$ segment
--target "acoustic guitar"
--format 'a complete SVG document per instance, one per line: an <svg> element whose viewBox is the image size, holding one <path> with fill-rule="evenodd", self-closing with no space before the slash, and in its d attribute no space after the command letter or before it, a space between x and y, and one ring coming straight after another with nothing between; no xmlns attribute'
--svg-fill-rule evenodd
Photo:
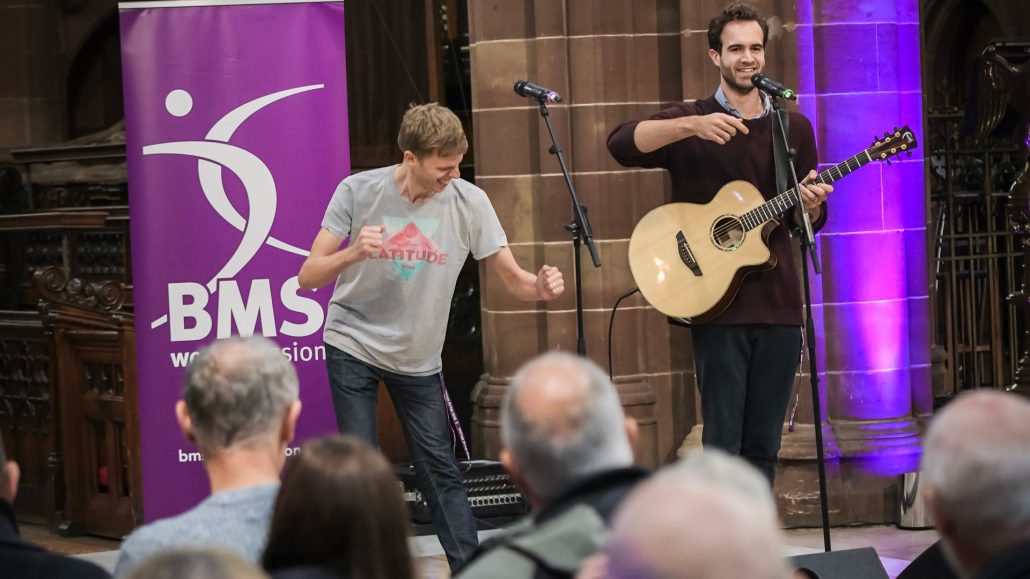
<svg viewBox="0 0 1030 579"><path fill-rule="evenodd" d="M686 319L693 323L706 321L718 315L732 302L743 279L750 272L774 268L777 262L766 244L772 229L779 224L778 217L795 206L798 200L794 187L767 201L753 185L745 181L732 181L723 186L708 204L672 203L661 206L647 213L635 227L629 243L629 262L633 277L645 299L659 311L667 316ZM816 178L806 182L831 184L872 161L887 160L903 152L909 154L918 145L913 133L907 126L886 134L862 152L818 174Z"/></svg>

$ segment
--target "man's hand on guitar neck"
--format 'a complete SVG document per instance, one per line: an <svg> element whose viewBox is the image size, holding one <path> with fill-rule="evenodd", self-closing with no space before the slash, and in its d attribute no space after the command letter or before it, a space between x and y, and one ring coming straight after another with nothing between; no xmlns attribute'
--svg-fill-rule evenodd
<svg viewBox="0 0 1030 579"><path fill-rule="evenodd" d="M747 134L749 131L742 120L735 116L723 113L713 113L708 115L694 115L668 119L640 121L634 131L634 144L642 153L649 153L677 141L694 136L721 144L726 144L731 138L739 133Z"/></svg>
<svg viewBox="0 0 1030 579"><path fill-rule="evenodd" d="M800 190L804 208L810 215L810 217L813 222L817 221L821 215L821 204L825 201L828 194L834 190L832 185L824 183L816 183L815 180L819 177L815 170L811 170L802 181L800 185Z"/></svg>

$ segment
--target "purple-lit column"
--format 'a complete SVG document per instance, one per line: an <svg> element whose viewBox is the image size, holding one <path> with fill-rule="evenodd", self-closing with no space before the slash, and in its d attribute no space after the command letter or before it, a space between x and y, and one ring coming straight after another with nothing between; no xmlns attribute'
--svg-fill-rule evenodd
<svg viewBox="0 0 1030 579"><path fill-rule="evenodd" d="M844 478L868 476L890 486L893 475L917 469L921 428L917 419L931 411L928 279L924 169L921 148L912 157L872 164L837 182L830 198L830 220L820 237L823 274L813 278L821 291L821 304L817 304L826 411L841 455L841 468ZM798 67L801 111L813 120L824 169L863 150L886 131L906 125L922 138L919 31L917 0L802 0L798 5ZM862 487L876 510L876 485L845 485L845 489ZM854 513L860 519L876 516L874 512ZM845 497L846 502L862 501L862 497Z"/></svg>

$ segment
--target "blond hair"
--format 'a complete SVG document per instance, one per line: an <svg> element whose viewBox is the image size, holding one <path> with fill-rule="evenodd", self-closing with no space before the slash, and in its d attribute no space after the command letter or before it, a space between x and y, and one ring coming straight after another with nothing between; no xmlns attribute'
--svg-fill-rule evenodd
<svg viewBox="0 0 1030 579"><path fill-rule="evenodd" d="M461 122L451 110L436 103L420 105L412 105L403 117L397 141L401 151L410 151L417 157L436 155L447 156L466 153L468 145Z"/></svg>

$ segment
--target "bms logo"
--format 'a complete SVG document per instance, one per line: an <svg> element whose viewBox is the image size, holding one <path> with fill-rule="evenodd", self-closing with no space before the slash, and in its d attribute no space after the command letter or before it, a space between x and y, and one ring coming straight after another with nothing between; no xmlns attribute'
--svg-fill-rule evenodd
<svg viewBox="0 0 1030 579"><path fill-rule="evenodd" d="M235 277L265 245L306 258L308 252L271 236L270 232L276 215L277 195L275 180L265 163L253 153L229 142L236 130L250 117L268 105L294 95L323 88L322 84L298 87L266 95L239 106L218 120L201 140L159 143L143 147L143 155L178 155L196 158L199 181L204 195L213 210L229 225L242 233L239 245L225 264L204 284L187 282L168 284L168 313L151 322L151 330L168 324L171 342L203 340L210 335L214 321L206 309L212 295L217 298L217 315L214 325L219 338L230 336L235 325L238 335L252 335L260 322L260 334L273 337L279 333L297 337L308 336L321 329L324 319L323 307L314 300L298 295L299 284L296 277L291 277L280 287L279 300L285 309L303 315L306 319L302 324L284 320L277 328L270 279L253 279L245 300ZM230 202L223 184L223 169L231 171L243 184L247 200L246 218ZM173 90L166 97L165 108L172 116L185 117L193 108L192 96L186 90Z"/></svg>

